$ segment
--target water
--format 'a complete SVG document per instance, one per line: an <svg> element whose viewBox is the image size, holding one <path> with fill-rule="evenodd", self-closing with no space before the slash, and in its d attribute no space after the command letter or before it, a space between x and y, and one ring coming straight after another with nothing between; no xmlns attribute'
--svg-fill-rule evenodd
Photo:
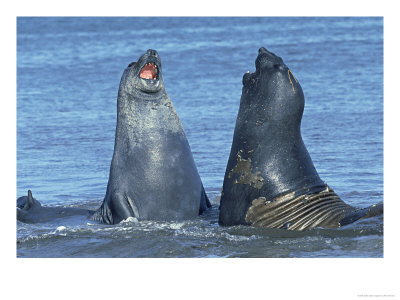
<svg viewBox="0 0 400 300"><path fill-rule="evenodd" d="M303 139L321 177L349 204L362 207L383 201L383 18L17 18L17 196L25 195L30 188L35 198L47 206L63 205L95 209L99 207L105 194L114 143L117 91L123 69L149 48L156 49L162 58L165 86L182 122L202 180L214 207L204 215L188 222L126 222L113 226L102 225L77 217L40 224L17 223L17 257L383 257L383 218L379 217L359 222L337 230L315 230L303 232L293 232L241 226L218 227L218 204L240 99L244 71L255 71L254 60L261 45L282 57L301 84L305 95L306 103L302 124Z"/></svg>

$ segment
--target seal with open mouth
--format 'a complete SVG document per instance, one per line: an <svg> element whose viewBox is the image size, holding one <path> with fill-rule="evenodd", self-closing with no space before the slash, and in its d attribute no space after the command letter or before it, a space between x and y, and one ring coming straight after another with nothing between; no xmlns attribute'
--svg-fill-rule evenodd
<svg viewBox="0 0 400 300"><path fill-rule="evenodd" d="M200 178L184 131L180 120L165 90L163 81L160 57L155 50L148 50L137 62L129 64L122 76L119 89L117 104L117 119L114 152L111 164L108 184L106 194L102 205L93 215L91 219L110 224L114 224L129 217L134 217L140 220L180 220L193 218L210 206Z"/></svg>
<svg viewBox="0 0 400 300"><path fill-rule="evenodd" d="M282 59L264 48L260 48L258 57L255 62L256 72L244 74L242 93L230 155L225 174L221 199L219 221L220 225L235 225L242 224L274 228L282 228L296 230L302 230L317 227L339 227L360 219L383 213L383 203L363 209L357 209L343 202L335 192L320 179L301 137L300 126L305 103L302 89L298 81Z"/></svg>
<svg viewBox="0 0 400 300"><path fill-rule="evenodd" d="M129 217L134 217L140 220L178 220L194 218L211 206L204 189L192 156L190 148L180 120L165 90L162 75L161 63L158 53L154 50L149 50L135 63L131 63L124 71L120 84L117 103L117 119L114 152L111 164L108 184L106 194L101 207L96 211L65 207L43 207L32 195L30 190L27 195L17 199L17 219L22 222L29 223L45 222L55 219L78 215L82 215L103 223L115 224Z"/></svg>

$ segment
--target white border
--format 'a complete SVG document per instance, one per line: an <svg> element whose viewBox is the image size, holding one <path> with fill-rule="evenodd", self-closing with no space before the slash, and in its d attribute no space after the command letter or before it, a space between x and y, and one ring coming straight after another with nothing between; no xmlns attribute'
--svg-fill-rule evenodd
<svg viewBox="0 0 400 300"><path fill-rule="evenodd" d="M399 55L398 38L398 9L395 5L382 1L257 1L202 1L198 2L182 1L71 1L15 1L2 7L1 20L1 68L2 96L1 125L2 148L1 163L2 203L6 204L1 217L2 249L1 258L3 295L19 299L53 299L57 298L101 299L105 298L176 299L199 299L209 298L238 299L364 299L356 295L396 295L390 299L400 298L398 284L398 228L399 198L396 188L399 166L397 141L398 137L398 104L400 100L398 86ZM43 16L47 15L62 16L76 15L88 16L243 16L384 16L384 77L385 133L384 148L385 162L384 166L385 232L385 257L381 259L16 259L15 231L16 125L16 16Z"/></svg>

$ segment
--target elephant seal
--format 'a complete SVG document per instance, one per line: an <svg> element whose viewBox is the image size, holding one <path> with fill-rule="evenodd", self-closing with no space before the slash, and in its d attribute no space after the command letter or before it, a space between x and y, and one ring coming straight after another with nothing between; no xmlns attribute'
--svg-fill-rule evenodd
<svg viewBox="0 0 400 300"><path fill-rule="evenodd" d="M46 222L54 220L59 218L63 218L77 215L89 217L95 212L92 211L78 208L66 207L43 207L40 202L33 198L31 190L28 190L28 195L17 198L17 220L26 223L35 223Z"/></svg>
<svg viewBox="0 0 400 300"><path fill-rule="evenodd" d="M115 224L129 217L134 217L140 220L160 220L164 221L190 219L200 214L211 205L204 189L199 175L185 134L180 120L165 90L163 81L160 57L155 50L148 50L138 61L130 64L125 70L122 76L119 88L117 104L117 119L114 152L111 164L106 194L101 207L95 211L66 207L42 207L29 190L28 195L17 199L17 220L27 223L45 222L58 218L75 215L86 215L91 219L102 223Z"/></svg>
<svg viewBox="0 0 400 300"><path fill-rule="evenodd" d="M140 220L174 220L191 219L211 206L205 192L199 175L184 131L180 120L165 90L163 79L160 57L155 50L148 50L137 62L129 64L122 76L119 88L117 104L117 121L115 139L114 152L111 164L106 194L102 205L93 215L91 219L109 224L114 224L129 217L134 217Z"/></svg>
<svg viewBox="0 0 400 300"><path fill-rule="evenodd" d="M220 225L251 225L272 228L283 228L291 230L302 230L317 227L336 228L360 219L383 213L383 203L363 209L357 209L343 202L335 192L319 177L301 136L300 127L305 102L303 92L299 82L281 58L262 47L255 62L256 72L244 74L242 93L230 155L226 170L221 197L219 221Z"/></svg>

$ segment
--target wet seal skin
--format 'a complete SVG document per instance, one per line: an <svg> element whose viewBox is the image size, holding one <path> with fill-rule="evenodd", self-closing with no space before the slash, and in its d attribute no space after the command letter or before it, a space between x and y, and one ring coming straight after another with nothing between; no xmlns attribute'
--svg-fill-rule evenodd
<svg viewBox="0 0 400 300"><path fill-rule="evenodd" d="M255 62L256 69L254 73L246 72L243 77L243 87L230 155L226 169L221 197L219 223L226 226L243 224L248 225L296 230L302 230L317 227L335 228L351 223L360 219L383 214L383 203L362 209L357 209L343 202L337 194L319 177L301 136L300 128L305 102L303 92L299 82L281 58L261 47Z"/></svg>
<svg viewBox="0 0 400 300"><path fill-rule="evenodd" d="M199 175L184 131L180 120L165 90L160 57L156 50L148 50L137 62L129 64L123 73L119 88L117 104L117 121L114 150L106 194L102 205L95 213L91 219L109 224L115 224L129 217L133 217L139 220L160 220L164 221L190 219L195 217L211 206L205 192Z"/></svg>
<svg viewBox="0 0 400 300"><path fill-rule="evenodd" d="M259 174L260 172L258 171L254 174L251 173L251 159L250 157L247 161L246 159L242 159L241 155L241 151L240 149L237 155L237 164L230 172L227 178L231 178L235 173L237 174L241 174L239 178L235 180L235 183L238 183L247 184L256 188L259 189L262 187L263 183L263 179Z"/></svg>
<svg viewBox="0 0 400 300"><path fill-rule="evenodd" d="M26 223L38 223L51 221L55 219L69 217L74 216L78 216L90 217L93 213L93 211L78 208L66 207L50 207L42 206L40 202L33 197L31 190L28 190L28 196L22 196L17 199L17 220Z"/></svg>
<svg viewBox="0 0 400 300"><path fill-rule="evenodd" d="M92 211L67 207L43 207L32 195L30 190L27 195L17 199L17 219L22 222L31 223L44 222L58 218L75 215L85 215L93 220L108 224L115 224L130 217L140 220L181 220L194 218L211 206L204 189L199 175L184 131L180 120L165 90L163 81L160 57L155 50L149 50L136 61L128 65L122 76L119 88L117 103L117 120L114 150L105 197L101 206L97 211Z"/></svg>

